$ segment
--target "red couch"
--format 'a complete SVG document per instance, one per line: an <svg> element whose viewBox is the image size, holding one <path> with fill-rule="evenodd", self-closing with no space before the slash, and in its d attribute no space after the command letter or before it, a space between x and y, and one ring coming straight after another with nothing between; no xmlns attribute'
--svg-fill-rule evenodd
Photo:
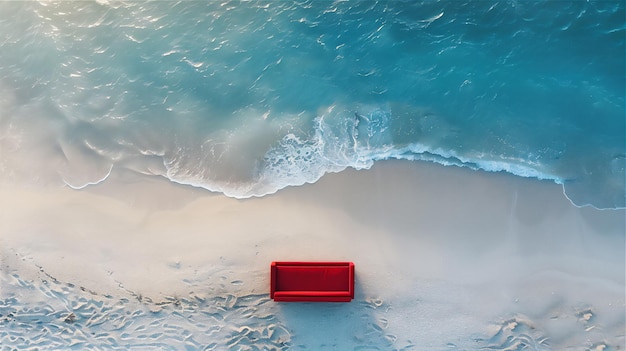
<svg viewBox="0 0 626 351"><path fill-rule="evenodd" d="M350 302L354 297L354 263L350 262L271 262L271 290L270 295L275 301L288 302Z"/></svg>

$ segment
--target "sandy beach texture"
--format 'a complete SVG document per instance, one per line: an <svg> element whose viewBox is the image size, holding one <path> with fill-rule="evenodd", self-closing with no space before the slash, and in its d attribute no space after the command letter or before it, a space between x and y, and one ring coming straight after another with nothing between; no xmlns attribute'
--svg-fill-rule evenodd
<svg viewBox="0 0 626 351"><path fill-rule="evenodd" d="M625 350L625 210L607 211L573 207L556 184L513 176L419 163L387 161L367 171L347 171L326 176L316 183L287 189L263 198L237 200L159 179L115 171L104 183L77 191L64 187L26 185L7 182L0 184L0 284L0 343L3 349L67 349L312 350L471 350L489 348L500 350ZM272 260L343 260L356 262L356 300L347 304L279 304L269 300L269 265Z"/></svg>

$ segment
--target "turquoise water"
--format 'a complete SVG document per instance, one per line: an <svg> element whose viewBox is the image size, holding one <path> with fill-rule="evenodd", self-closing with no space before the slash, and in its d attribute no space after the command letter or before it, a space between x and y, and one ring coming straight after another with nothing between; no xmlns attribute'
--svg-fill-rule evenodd
<svg viewBox="0 0 626 351"><path fill-rule="evenodd" d="M608 208L625 208L626 120L624 112L625 84L625 7L623 1L398 1L386 2L364 1L336 2L325 1L99 2L22 3L9 1L0 7L0 144L6 156L21 157L28 168L7 162L0 164L4 172L33 179L50 178L78 189L105 180L113 168L127 169L201 187L239 198L268 195L286 186L314 182L327 173L350 168L364 169L381 159L425 161L550 180L564 185L564 192L574 204Z"/></svg>

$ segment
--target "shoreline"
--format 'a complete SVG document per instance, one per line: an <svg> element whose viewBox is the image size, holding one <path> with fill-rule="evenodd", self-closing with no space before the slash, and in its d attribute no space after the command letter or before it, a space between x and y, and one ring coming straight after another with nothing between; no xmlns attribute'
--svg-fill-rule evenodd
<svg viewBox="0 0 626 351"><path fill-rule="evenodd" d="M193 294L206 296L268 294L269 263L274 260L336 260L355 261L357 272L357 292L351 308L357 314L362 303L387 306L371 318L386 318L388 331L404 342L420 340L437 347L438 340L468 337L475 332L488 334L493 326L514 317L521 326L526 317L539 333L568 336L550 345L571 346L590 338L604 338L609 344L623 343L624 307L625 264L624 210L608 211L574 207L564 196L558 184L513 176L416 162L384 161L367 170L328 174L316 183L284 189L267 197L237 200L196 188L174 184L164 179L139 177L114 171L107 182L78 191L65 188L38 188L34 186L0 185L4 197L0 202L3 270L37 282L44 273L60 281L116 298L139 296L154 301ZM313 347L318 334L305 332L303 328L314 321L295 317L300 307L278 305L276 314L303 344ZM578 334L590 325L576 314L593 310L593 324L603 326ZM341 315L340 320L349 323L350 317Z"/></svg>

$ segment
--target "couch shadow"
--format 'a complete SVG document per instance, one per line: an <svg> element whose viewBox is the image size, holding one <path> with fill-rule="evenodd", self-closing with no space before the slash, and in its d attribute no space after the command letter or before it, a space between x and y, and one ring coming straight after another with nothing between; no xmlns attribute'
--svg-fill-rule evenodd
<svg viewBox="0 0 626 351"><path fill-rule="evenodd" d="M278 303L279 318L283 320L291 335L290 349L313 350L364 350L389 349L394 345L395 337L386 333L387 321L384 317L386 307L382 300L369 297L360 283L357 275L355 279L355 298L350 302L284 302Z"/></svg>

